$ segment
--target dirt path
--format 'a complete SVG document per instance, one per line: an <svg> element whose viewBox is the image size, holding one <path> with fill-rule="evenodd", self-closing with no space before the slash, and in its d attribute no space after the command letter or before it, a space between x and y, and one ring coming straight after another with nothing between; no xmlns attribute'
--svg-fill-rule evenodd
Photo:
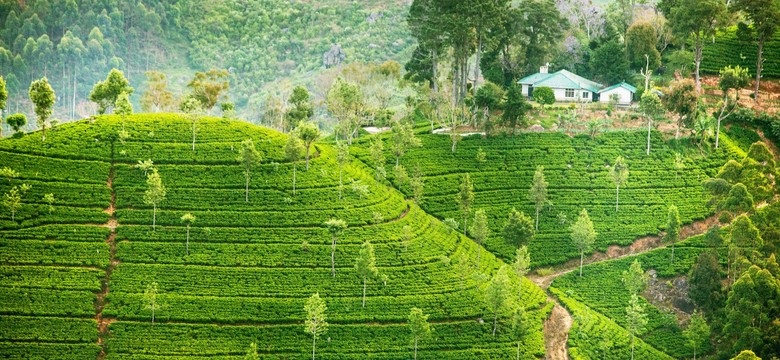
<svg viewBox="0 0 780 360"><path fill-rule="evenodd" d="M585 257L584 262L585 265L607 260L621 258L646 252L654 249L661 248L666 246L662 240L663 233L657 236L648 236L637 239L631 244L627 246L612 245L608 247L606 252L595 252ZM579 269L579 259L573 259L563 264L551 267L546 267L538 269L532 274L528 276L529 280L546 290L550 285L553 280L567 273ZM711 217L685 225L681 229L681 239L686 239L690 237L706 233L709 228L718 222L717 216L713 215ZM542 276L537 274L541 271L543 273L549 271L553 272Z"/></svg>
<svg viewBox="0 0 780 360"><path fill-rule="evenodd" d="M116 228L118 224L115 214L116 193L113 187L113 182L115 171L113 157L106 184L111 194L109 207L104 211L111 216L104 226L110 229L110 233L105 242L109 245L109 264L105 270L105 275L101 282L101 291L96 294L96 300L95 304L98 335L97 345L101 347L101 351L97 355L97 360L103 360L106 356L106 345L105 341L110 334L109 329L109 325L117 319L103 317L103 310L107 303L106 298L110 290L109 286L111 277L113 271L119 263L116 257Z"/></svg>
<svg viewBox="0 0 780 360"><path fill-rule="evenodd" d="M559 304L553 299L547 299L556 303L549 317L544 321L544 337L546 354L545 357L546 360L569 360L567 345L569 331L572 325L573 321L571 316L565 308Z"/></svg>

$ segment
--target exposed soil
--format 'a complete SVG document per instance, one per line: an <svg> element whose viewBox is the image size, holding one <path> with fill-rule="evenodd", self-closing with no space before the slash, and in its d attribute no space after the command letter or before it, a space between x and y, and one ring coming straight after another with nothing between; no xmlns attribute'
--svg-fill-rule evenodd
<svg viewBox="0 0 780 360"><path fill-rule="evenodd" d="M109 246L109 264L105 270L105 275L101 282L101 290L96 296L95 308L96 312L95 318L97 322L98 336L97 344L101 347L101 351L97 355L97 360L104 360L107 354L105 341L110 334L109 328L110 324L117 320L112 318L105 318L102 311L107 304L106 298L110 290L110 280L113 271L119 263L116 257L116 229L118 222L115 216L115 212L116 194L113 188L114 166L112 161L107 182L107 186L111 192L110 202L109 206L104 212L110 215L110 219L103 226L110 229L110 233L105 241Z"/></svg>
<svg viewBox="0 0 780 360"><path fill-rule="evenodd" d="M548 319L544 323L544 337L546 354L545 357L546 360L569 360L567 347L568 335L573 321L571 316L564 307L556 303ZM547 301L555 301L552 298Z"/></svg>
<svg viewBox="0 0 780 360"><path fill-rule="evenodd" d="M606 260L615 259L646 252L658 248L667 246L662 242L663 233L656 236L648 236L637 239L631 244L627 246L612 245L608 247L606 252L595 252L585 257L584 264L589 264ZM572 271L578 270L580 264L579 259L572 259L561 265L537 269L534 273L527 277L536 284L544 289L548 288L554 279ZM707 230L718 222L717 216L715 215L708 218L686 225L681 228L681 239L706 233ZM551 273L544 275L539 275L540 269L542 273L552 271Z"/></svg>

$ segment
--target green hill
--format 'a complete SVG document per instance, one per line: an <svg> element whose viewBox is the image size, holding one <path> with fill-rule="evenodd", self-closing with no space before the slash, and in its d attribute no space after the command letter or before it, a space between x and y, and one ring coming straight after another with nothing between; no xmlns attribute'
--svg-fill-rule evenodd
<svg viewBox="0 0 780 360"><path fill-rule="evenodd" d="M659 132L653 133L651 154L645 155L646 131L606 133L593 138L581 134L573 138L561 133L528 133L513 137L482 138L478 136L465 137L459 144L455 153L451 153L448 136L419 133L423 146L412 149L399 161L411 172L417 165L424 176L425 192L422 208L441 219L453 218L461 223L463 217L455 200L465 173L470 174L475 190L473 210L483 209L487 212L491 234L484 246L502 259L512 260L517 245L503 240L502 229L512 206L534 217L534 205L528 198L528 191L536 167L542 164L548 187L548 205L542 210L536 239L529 246L534 267L559 264L580 256L569 237L569 228L582 208L587 208L598 233L595 250L604 251L611 245L629 245L639 237L658 234L665 224L668 205L677 205L684 223L708 217L713 211L706 204L709 198L702 190L702 181L715 175L722 164L741 150L736 145L724 146L713 152L703 152L686 140L680 142L664 140ZM620 189L620 211L615 210L615 185L608 176L609 167L619 155L624 156L630 165L628 183ZM408 184L402 183L391 174L394 184L411 194ZM386 169L393 169L395 159L388 150ZM357 155L370 164L367 148ZM480 149L486 154L485 162L478 161L477 154ZM391 139L385 134L385 149L391 149ZM678 153L681 160L681 168L674 168Z"/></svg>
<svg viewBox="0 0 780 360"><path fill-rule="evenodd" d="M7 193L14 185L31 184L13 221L6 210L0 216L0 304L0 356L7 358L114 359L241 358L254 341L261 355L270 358L306 358L311 351L311 338L304 330L304 301L317 291L326 302L330 331L316 342L318 358L410 358L411 338L406 320L411 307L420 307L429 315L434 330L430 338L420 341L420 358L514 358L516 343L511 337L508 313L501 314L498 334L494 339L481 287L503 262L483 250L479 269L475 269L477 247L470 239L450 230L393 189L375 182L364 164L353 159L344 169L344 200L338 201L338 173L334 148L318 144L308 172L298 163L297 196L291 196L291 164L283 158L286 135L245 123L207 117L198 121L195 150L191 150L191 121L176 115L133 115L125 121L114 115L55 127L43 144L38 133L0 140L1 163L19 173L15 179L0 181L0 191ZM529 311L529 333L522 346L523 358L539 358L544 352L541 323L550 309L543 291L525 279L521 304ZM167 197L158 207L156 231L152 227L153 208L144 202L145 173L134 164L152 158L167 189ZM387 278L368 281L366 308L361 307L362 284L353 267L360 245L367 239L375 245L378 271ZM248 202L244 202L244 175L236 157L240 141L252 138L263 158L262 165L253 171ZM331 238L322 222L332 218L344 219L350 227L339 238L335 256L336 277L330 274ZM143 294L152 281L158 283L160 309L156 311L154 325ZM190 233L189 255L185 255L185 228L180 219L186 212L197 216ZM399 238L405 225L413 229L412 239L405 245ZM123 141L116 135L124 127L130 137ZM54 194L53 205L43 200L45 194Z"/></svg>
<svg viewBox="0 0 780 360"><path fill-rule="evenodd" d="M755 73L757 60L757 44L753 41L740 39L737 35L737 27L733 26L725 30L719 31L716 35L713 42L707 42L703 50L703 57L701 67L702 72L713 74L718 74L721 69L728 65L734 66L739 65L745 68L750 72L751 76L755 77ZM776 78L780 77L780 33L777 33L765 43L763 51L763 64L762 77L772 78Z"/></svg>

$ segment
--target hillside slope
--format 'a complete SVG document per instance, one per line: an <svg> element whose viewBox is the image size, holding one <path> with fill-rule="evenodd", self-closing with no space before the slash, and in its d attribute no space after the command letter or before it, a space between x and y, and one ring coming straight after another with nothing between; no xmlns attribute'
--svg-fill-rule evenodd
<svg viewBox="0 0 780 360"><path fill-rule="evenodd" d="M475 198L472 210L485 209L491 233L484 246L501 258L512 261L517 245L504 240L502 230L512 206L534 218L534 205L527 197L536 166L543 165L545 178L548 183L548 203L541 211L536 239L529 244L533 267L555 265L580 256L569 236L569 228L582 208L587 209L598 233L595 250L604 252L611 244L628 245L641 236L656 235L664 228L669 205L677 205L684 223L704 218L713 212L706 204L709 199L702 189L701 182L714 175L726 160L735 156L736 145L705 154L696 147L685 142L665 141L660 133L653 132L651 154L645 155L646 131L606 133L593 138L582 134L573 138L561 133L529 133L511 137L496 137L485 139L478 136L465 137L459 144L455 153L451 153L448 136L419 133L423 146L411 149L399 161L411 173L418 165L424 179L423 209L440 219L453 218L462 224L463 218L456 200L464 174L469 173L474 186ZM608 176L609 168L617 156L625 156L629 167L628 183L620 189L619 211L615 209L616 195L615 183ZM395 185L411 194L410 187L388 172ZM362 146L357 156L371 164L367 146ZM395 157L387 150L387 170L395 166ZM385 133L385 149L392 149L392 139ZM486 159L480 162L476 155L481 149Z"/></svg>
<svg viewBox="0 0 780 360"><path fill-rule="evenodd" d="M283 158L286 135L240 122L205 117L197 122L195 151L191 150L191 121L176 115L135 115L123 121L115 115L63 125L48 133L44 144L37 133L0 141L1 165L13 168L20 176L0 184L4 194L11 186L32 185L13 221L7 211L0 214L2 325L0 355L7 358L61 358L156 359L195 358L225 359L243 357L252 342L269 358L305 358L311 354L311 337L303 331L304 300L317 291L327 303L330 331L316 342L318 358L410 358L411 340L406 320L411 307L421 307L433 322L433 336L420 342L420 358L513 358L517 344L510 336L507 314L501 314L497 338L491 336L490 314L483 300L481 287L502 262L483 250L479 269L475 269L477 245L463 236L451 231L394 190L374 181L362 164L354 160L344 168L344 200L338 201L338 172L333 148L319 144L308 172L298 163L297 196L291 196L291 164ZM543 291L524 278L521 304L530 312L529 334L521 348L524 358L538 358L544 353L541 321L549 311ZM145 173L134 166L138 160L152 159L168 191L166 199L158 206L156 231L152 226L153 208L144 202ZM387 278L368 280L366 307L361 307L362 283L354 271L355 257L365 239L375 244L378 272ZM248 203L244 201L244 175L236 157L240 141L252 138L264 160L252 173ZM330 236L322 224L330 218L344 219L350 227L339 238L335 256L336 277L330 274ZM143 294L152 281L158 284L160 309L156 311L154 325ZM179 217L188 212L197 217L190 232L189 255L185 255L185 229ZM399 240L403 227L408 225L414 234L408 244ZM354 181L367 186L368 194L352 190ZM42 196L54 193L52 212ZM124 125L129 137L121 142L117 135Z"/></svg>

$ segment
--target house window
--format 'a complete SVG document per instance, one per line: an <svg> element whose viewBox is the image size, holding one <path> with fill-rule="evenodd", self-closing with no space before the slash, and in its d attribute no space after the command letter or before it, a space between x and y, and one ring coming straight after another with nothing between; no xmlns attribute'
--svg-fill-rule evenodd
<svg viewBox="0 0 780 360"><path fill-rule="evenodd" d="M589 97L589 92L586 91L585 93L584 91L582 96L584 99L588 99Z"/></svg>
<svg viewBox="0 0 780 360"><path fill-rule="evenodd" d="M566 89L565 92L565 97L569 98L573 98L575 93L574 89Z"/></svg>

